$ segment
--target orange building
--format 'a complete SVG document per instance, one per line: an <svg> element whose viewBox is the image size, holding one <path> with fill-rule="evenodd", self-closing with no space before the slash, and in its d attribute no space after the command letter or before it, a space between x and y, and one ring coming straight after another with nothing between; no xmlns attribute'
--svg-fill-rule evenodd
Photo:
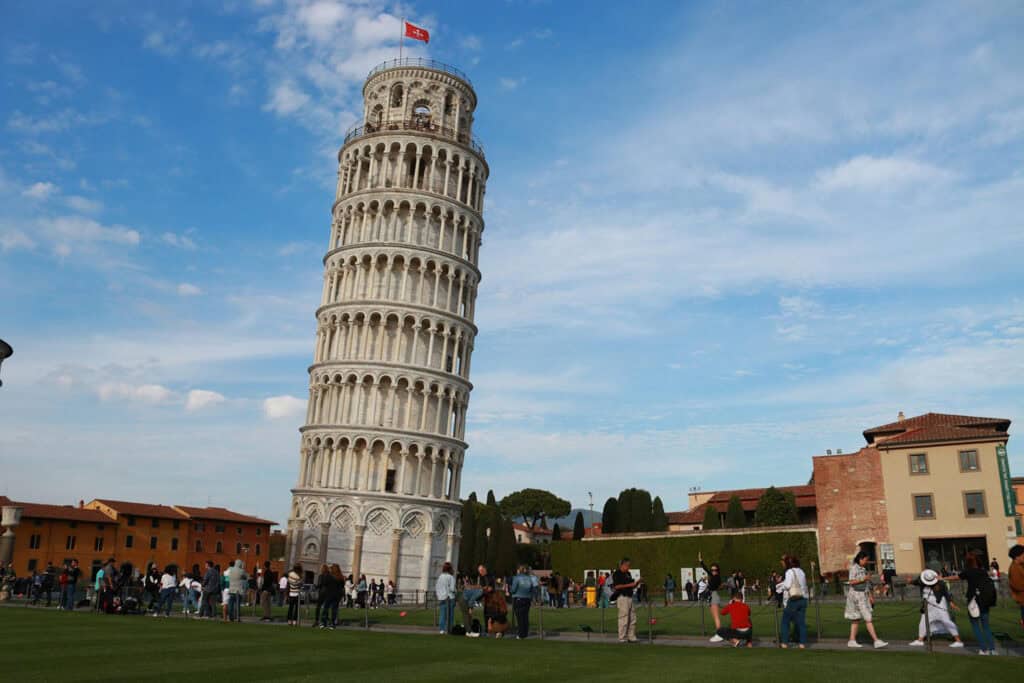
<svg viewBox="0 0 1024 683"><path fill-rule="evenodd" d="M185 568L190 568L194 565L203 565L207 559L224 567L236 559L242 559L248 570L270 558L269 546L270 528L275 522L234 512L223 508L213 507L202 508L185 506L174 506L190 518L190 529Z"/></svg>
<svg viewBox="0 0 1024 683"><path fill-rule="evenodd" d="M84 576L89 577L92 569L97 568L110 556L117 543L117 524L103 513L78 507L17 502L0 495L0 506L14 505L23 508L21 523L17 526L13 553L14 570L19 574L43 571L49 562L59 567L72 559L78 559Z"/></svg>
<svg viewBox="0 0 1024 683"><path fill-rule="evenodd" d="M96 499L83 506L87 509L96 510L114 520L118 527L117 547L108 556L115 557L119 564L129 562L136 568L143 570L153 561L161 568L167 564L180 564L185 555L189 536L189 517L172 506L156 505L106 499Z"/></svg>

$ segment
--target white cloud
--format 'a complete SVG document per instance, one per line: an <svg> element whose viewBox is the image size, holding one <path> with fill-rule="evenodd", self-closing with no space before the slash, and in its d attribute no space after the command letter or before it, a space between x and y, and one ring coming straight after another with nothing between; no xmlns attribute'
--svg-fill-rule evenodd
<svg viewBox="0 0 1024 683"><path fill-rule="evenodd" d="M161 385L155 384L147 384L137 385L121 382L107 382L100 385L97 389L97 394L102 401L122 400L139 401L146 403L156 404L166 402L173 398L173 392Z"/></svg>
<svg viewBox="0 0 1024 683"><path fill-rule="evenodd" d="M177 293L181 296L196 296L202 294L202 289L192 283L182 283L177 286Z"/></svg>
<svg viewBox="0 0 1024 683"><path fill-rule="evenodd" d="M62 216L55 218L38 221L41 228L51 233L57 238L70 245L92 242L104 242L132 246L138 245L140 241L140 235L136 230L120 225L105 226L91 219L78 216Z"/></svg>
<svg viewBox="0 0 1024 683"><path fill-rule="evenodd" d="M475 35L467 35L460 41L460 45L465 49L475 51L479 50L483 47L480 38Z"/></svg>
<svg viewBox="0 0 1024 683"><path fill-rule="evenodd" d="M499 79L499 86L502 91L512 91L516 90L524 84L526 80L525 77L519 78L503 77Z"/></svg>
<svg viewBox="0 0 1024 683"><path fill-rule="evenodd" d="M933 165L907 158L891 157L877 157L861 155L839 164L833 168L821 171L817 175L817 186L824 190L866 190L889 189L905 185L945 183L954 178L954 173Z"/></svg>
<svg viewBox="0 0 1024 683"><path fill-rule="evenodd" d="M333 0L319 0L299 7L296 16L305 34L317 42L326 42L336 37L337 28L350 13L346 3Z"/></svg>
<svg viewBox="0 0 1024 683"><path fill-rule="evenodd" d="M161 235L161 240L165 243L175 247L187 250L195 250L197 246L193 239L186 234L179 234L171 232L166 232Z"/></svg>
<svg viewBox="0 0 1024 683"><path fill-rule="evenodd" d="M60 191L55 184L48 182L37 182L22 191L22 195L31 199L38 200L44 200Z"/></svg>
<svg viewBox="0 0 1024 683"><path fill-rule="evenodd" d="M307 401L299 398L287 395L266 398L263 402L263 412L265 416L270 419L277 419L298 416L305 412L307 405Z"/></svg>
<svg viewBox="0 0 1024 683"><path fill-rule="evenodd" d="M272 91L270 100L263 108L273 112L280 116L284 116L295 113L307 105L310 101L310 97L291 81L284 81L276 86Z"/></svg>
<svg viewBox="0 0 1024 683"><path fill-rule="evenodd" d="M185 409L189 412L193 412L222 403L226 400L225 396L217 392L206 390L190 390L187 395Z"/></svg>
<svg viewBox="0 0 1024 683"><path fill-rule="evenodd" d="M103 208L102 202L75 195L73 195L66 198L65 201L69 207L77 211L88 213L93 213L99 211Z"/></svg>
<svg viewBox="0 0 1024 683"><path fill-rule="evenodd" d="M6 251L19 248L30 249L35 246L35 242L27 235L23 232L18 230L12 230L5 232L0 232L0 249Z"/></svg>

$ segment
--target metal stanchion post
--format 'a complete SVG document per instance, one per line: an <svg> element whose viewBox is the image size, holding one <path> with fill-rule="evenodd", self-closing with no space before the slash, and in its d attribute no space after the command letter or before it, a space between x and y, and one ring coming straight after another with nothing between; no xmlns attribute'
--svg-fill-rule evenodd
<svg viewBox="0 0 1024 683"><path fill-rule="evenodd" d="M652 602L648 599L647 604L648 638L649 644L653 644L653 621Z"/></svg>
<svg viewBox="0 0 1024 683"><path fill-rule="evenodd" d="M539 611L539 636L540 640L544 640L543 615L544 610L543 608L544 606L543 599L540 604Z"/></svg>
<svg viewBox="0 0 1024 683"><path fill-rule="evenodd" d="M822 637L821 609L820 598L816 592L815 601L815 605L817 641L821 641Z"/></svg>
<svg viewBox="0 0 1024 683"><path fill-rule="evenodd" d="M699 602L701 613L701 620L702 636L706 636L706 620L704 600L701 599Z"/></svg>
<svg viewBox="0 0 1024 683"><path fill-rule="evenodd" d="M927 648L929 652L933 652L933 646L930 625L930 619L928 613L927 601L922 594L922 613L925 619Z"/></svg>
<svg viewBox="0 0 1024 683"><path fill-rule="evenodd" d="M602 600L601 609L601 632L603 636L605 633L605 616L606 604L605 606Z"/></svg>
<svg viewBox="0 0 1024 683"><path fill-rule="evenodd" d="M368 629L369 627L368 614L369 616L369 600L364 598L364 628Z"/></svg>
<svg viewBox="0 0 1024 683"><path fill-rule="evenodd" d="M300 589L298 597L298 607L296 611L296 625L301 626L302 605L303 599L303 593ZM307 610L308 608L308 602L307 604ZM308 618L308 611L307 616Z"/></svg>
<svg viewBox="0 0 1024 683"><path fill-rule="evenodd" d="M439 624L438 617L438 613L439 603L435 599L434 604L434 611L433 609L434 617L434 625L436 628ZM429 595L424 597L429 601Z"/></svg>

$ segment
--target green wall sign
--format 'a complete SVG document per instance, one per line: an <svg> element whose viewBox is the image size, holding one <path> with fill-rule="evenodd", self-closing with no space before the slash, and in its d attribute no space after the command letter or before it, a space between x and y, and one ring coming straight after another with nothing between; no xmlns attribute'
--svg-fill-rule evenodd
<svg viewBox="0 0 1024 683"><path fill-rule="evenodd" d="M1015 499L1014 492L1012 487L1010 471L1007 452L1005 445L997 445L996 450L1002 495L1004 506L1004 512L1006 516L1015 516L1015 511L1014 507Z"/></svg>

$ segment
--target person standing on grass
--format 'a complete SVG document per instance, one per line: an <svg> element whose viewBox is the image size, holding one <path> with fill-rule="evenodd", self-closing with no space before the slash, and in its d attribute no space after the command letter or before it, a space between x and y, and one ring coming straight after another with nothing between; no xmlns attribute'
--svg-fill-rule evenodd
<svg viewBox="0 0 1024 683"><path fill-rule="evenodd" d="M1020 608L1020 626L1024 629L1024 545L1016 544L1009 551L1010 564L1008 571L1008 582L1013 600L1017 603Z"/></svg>
<svg viewBox="0 0 1024 683"><path fill-rule="evenodd" d="M148 604L145 611L153 611L158 612L159 608L160 594L160 584L161 574L156 563L149 563L143 582L143 587L145 592L148 596Z"/></svg>
<svg viewBox="0 0 1024 683"><path fill-rule="evenodd" d="M959 573L957 579L967 581L966 598L969 618L974 635L979 647L979 655L996 655L995 642L989 623L989 610L996 602L995 588L984 567L984 558L973 552L968 552L965 558L965 569Z"/></svg>
<svg viewBox="0 0 1024 683"><path fill-rule="evenodd" d="M280 607L284 605L288 592L288 583L287 572L283 571L278 583L278 606Z"/></svg>
<svg viewBox="0 0 1024 683"><path fill-rule="evenodd" d="M62 602L65 610L74 610L75 606L78 582L81 576L81 570L77 559L72 559L68 568L67 575L67 580L63 590Z"/></svg>
<svg viewBox="0 0 1024 683"><path fill-rule="evenodd" d="M323 578L320 589L322 596L317 595L322 601L321 618L320 627L334 630L337 624L338 608L344 588L344 578L338 565L332 563L328 572Z"/></svg>
<svg viewBox="0 0 1024 683"><path fill-rule="evenodd" d="M710 603L710 611L715 624L716 634L710 638L710 642L718 643L724 640L717 634L717 630L721 628L720 609L720 597L718 592L722 586L721 568L718 563L712 563L709 569L705 564L700 553L698 555L698 561L701 567L708 574L707 587L708 596Z"/></svg>
<svg viewBox="0 0 1024 683"><path fill-rule="evenodd" d="M439 607L439 633L443 635L449 633L453 625L456 590L456 584L453 567L450 562L445 562L435 584L435 592Z"/></svg>
<svg viewBox="0 0 1024 683"><path fill-rule="evenodd" d="M263 566L262 583L260 587L260 601L262 609L262 614L261 621L268 622L272 620L272 606L273 600L277 587L277 578L276 573L271 570L271 561L265 561Z"/></svg>
<svg viewBox="0 0 1024 683"><path fill-rule="evenodd" d="M926 637L929 633L933 636L940 633L950 634L954 639L951 648L963 648L964 646L952 617L952 610L957 608L951 599L945 583L941 581L938 573L930 569L925 569L916 580L915 578L911 583L921 588L921 594L924 605L919 625L918 639L908 643L912 646L924 646Z"/></svg>
<svg viewBox="0 0 1024 683"><path fill-rule="evenodd" d="M220 593L220 574L217 570L212 560L207 560L205 572L202 581L202 589L200 613L200 619L210 619L214 617L214 607L217 597Z"/></svg>
<svg viewBox="0 0 1024 683"><path fill-rule="evenodd" d="M529 634L529 613L532 600L533 588L533 580L526 565L520 565L516 574L512 580L510 590L513 603L513 609L517 625L517 639L521 640L527 638Z"/></svg>
<svg viewBox="0 0 1024 683"><path fill-rule="evenodd" d="M240 621L240 610L242 602L248 590L248 575L244 568L242 560L236 559L233 566L229 568L227 573L228 581L228 591L229 605L228 610L229 616L229 620L233 622Z"/></svg>
<svg viewBox="0 0 1024 683"><path fill-rule="evenodd" d="M160 577L159 584L159 600L156 610L153 614L154 617L158 617L162 609L165 617L169 617L178 588L176 574L178 569L173 565L167 565Z"/></svg>
<svg viewBox="0 0 1024 683"><path fill-rule="evenodd" d="M786 597L786 606L783 612L779 640L781 648L786 649L789 641L791 624L796 624L799 649L805 649L807 642L807 634L806 617L808 589L805 572L801 569L799 559L791 555L784 555L782 561L785 573L781 581L776 584L775 589L778 595Z"/></svg>
<svg viewBox="0 0 1024 683"><path fill-rule="evenodd" d="M870 594L871 581L866 566L869 560L869 554L861 549L854 557L849 570L849 587L844 615L847 620L851 621L850 636L848 642L848 648L858 648L862 647L856 640L859 624L863 620L876 649L885 647L889 644L878 637L872 621L872 611L873 599Z"/></svg>
<svg viewBox="0 0 1024 683"><path fill-rule="evenodd" d="M330 569L327 564L323 564L314 581L314 589L316 592L315 612L312 627L316 628L321 625L321 612L324 602L324 588L330 574Z"/></svg>
<svg viewBox="0 0 1024 683"><path fill-rule="evenodd" d="M287 619L288 625L298 626L298 619L299 599L303 584L303 570L301 564L295 564L286 577L287 601L288 606Z"/></svg>
<svg viewBox="0 0 1024 683"><path fill-rule="evenodd" d="M737 588L733 588L731 592L731 601L720 610L721 615L729 616L731 624L728 628L720 628L715 632L722 640L729 640L734 647L738 647L743 643L747 648L752 648L752 627L750 607L744 602L741 591Z"/></svg>
<svg viewBox="0 0 1024 683"><path fill-rule="evenodd" d="M671 574L667 574L663 585L664 591L664 601L665 607L674 604L674 597L676 586L674 579Z"/></svg>
<svg viewBox="0 0 1024 683"><path fill-rule="evenodd" d="M613 596L617 605L618 615L618 642L623 643L627 642L634 643L638 641L635 634L636 626L636 614L633 596L637 583L630 572L630 560L627 556L621 560L619 567L612 575Z"/></svg>

